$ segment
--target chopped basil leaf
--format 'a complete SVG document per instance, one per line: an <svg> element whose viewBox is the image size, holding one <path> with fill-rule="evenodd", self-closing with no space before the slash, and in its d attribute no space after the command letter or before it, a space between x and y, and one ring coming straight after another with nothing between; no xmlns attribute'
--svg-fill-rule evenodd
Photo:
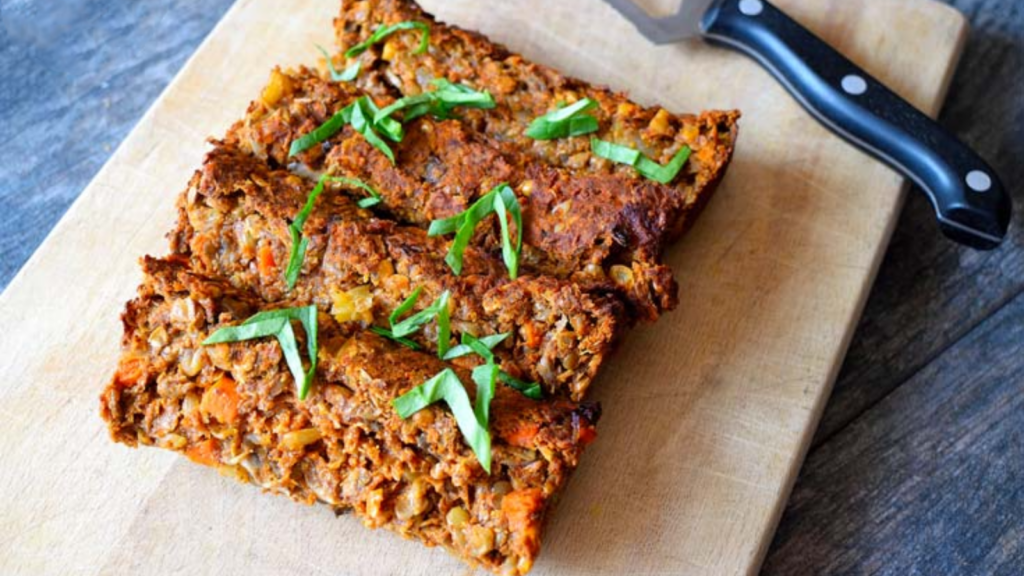
<svg viewBox="0 0 1024 576"><path fill-rule="evenodd" d="M376 107L366 95L356 100L353 106L351 114L351 124L356 131L362 134L369 143L380 150L394 164L395 161L393 152L389 146L380 137L375 130L371 121L376 111Z"/></svg>
<svg viewBox="0 0 1024 576"><path fill-rule="evenodd" d="M305 204L288 228L292 242L292 247L285 275L288 290L292 290L297 282L308 246L309 239L302 236L302 230L313 208L315 202L324 189L325 182L337 182L365 190L371 195L358 201L357 205L362 208L367 208L381 202L381 198L377 191L363 181L353 178L322 175L309 195Z"/></svg>
<svg viewBox="0 0 1024 576"><path fill-rule="evenodd" d="M491 438L488 430L489 420L479 418L478 411L472 406L467 392L455 373L450 368L446 368L430 379L393 400L392 404L399 416L404 419L434 403L442 400L448 405L465 440L473 451L484 470L490 473L491 461ZM478 388L478 405L480 393Z"/></svg>
<svg viewBox="0 0 1024 576"><path fill-rule="evenodd" d="M413 333L425 324L436 318L438 329L437 342L439 358L443 358L448 351L450 344L450 326L449 307L450 293L446 290L428 307L399 322L395 322L400 315L411 309L420 293L420 287L410 295L389 318L392 334L396 337L403 337Z"/></svg>
<svg viewBox="0 0 1024 576"><path fill-rule="evenodd" d="M481 92L464 85L452 83L446 79L440 78L432 82L435 90L401 98L379 111L374 118L374 123L379 123L389 119L394 114L399 111L403 111L403 122L407 122L424 115L429 114L438 119L447 119L453 117L452 111L459 106L473 108L489 109L495 107L495 101L489 92L485 91Z"/></svg>
<svg viewBox="0 0 1024 576"><path fill-rule="evenodd" d="M308 196L305 204L288 227L292 243L291 252L285 274L287 289L292 290L297 282L308 245L309 239L302 236L302 228L312 211L315 201L323 191L324 187L325 176L322 176Z"/></svg>
<svg viewBox="0 0 1024 576"><path fill-rule="evenodd" d="M456 275L461 273L464 253L474 233L477 224L492 212L498 212L502 233L503 257L511 278L516 279L518 272L518 263L522 245L522 223L521 210L514 192L506 183L502 183L480 198L463 213L445 219L432 221L428 231L429 237L448 234L454 231L456 235L445 259ZM512 246L510 232L505 214L506 210L511 213L517 228L517 241L514 249Z"/></svg>
<svg viewBox="0 0 1024 576"><path fill-rule="evenodd" d="M461 344L451 348L442 360L450 360L473 353L473 349L468 343L473 336L467 333L463 333L461 337ZM505 340L511 333L508 332L500 334L492 335L482 337L476 340L482 344L489 350L493 349L495 346Z"/></svg>
<svg viewBox="0 0 1024 576"><path fill-rule="evenodd" d="M289 157L294 156L315 145L328 139L342 129L344 125L349 122L351 115L351 105L336 113L329 119L321 125L312 131L292 141L289 151Z"/></svg>
<svg viewBox="0 0 1024 576"><path fill-rule="evenodd" d="M293 156L331 137L342 129L345 124L349 124L369 142L387 156L391 162L395 162L394 155L390 147L380 137L377 133L377 127L392 141L400 141L402 136L401 125L393 120L385 121L375 125L371 120L379 110L368 96L362 96L335 114L322 125L292 142L289 151L289 156Z"/></svg>
<svg viewBox="0 0 1024 576"><path fill-rule="evenodd" d="M365 51L372 45L379 42L391 34L398 31L414 29L420 30L422 33L420 45L414 54L421 54L425 52L429 45L429 26L423 22L411 21L403 21L394 24L380 27L366 40L348 49L345 53L346 58L350 58L358 55Z"/></svg>
<svg viewBox="0 0 1024 576"><path fill-rule="evenodd" d="M496 384L499 370L492 357L488 362L473 369L471 375L474 382L477 385L475 411L477 417L480 422L489 422L490 410L490 405L496 391Z"/></svg>
<svg viewBox="0 0 1024 576"><path fill-rule="evenodd" d="M612 161L633 166L636 171L647 178L663 184L668 184L675 178L690 156L691 150L687 145L681 148L668 163L663 166L643 155L637 150L598 139L591 138L591 147L594 154Z"/></svg>
<svg viewBox="0 0 1024 576"><path fill-rule="evenodd" d="M239 325L219 329L203 341L201 345L236 342L271 336L277 339L288 366L297 384L297 397L303 401L307 396L313 380L317 364L318 345L317 338L317 307L312 305L304 307L283 309L261 312L249 318ZM307 344L310 366L308 370L303 369L302 362L291 321L298 320L306 332Z"/></svg>
<svg viewBox="0 0 1024 576"><path fill-rule="evenodd" d="M529 383L516 378L503 371L500 371L497 378L507 385L521 392L523 395L535 400L543 398L543 393L542 389L538 383Z"/></svg>
<svg viewBox="0 0 1024 576"><path fill-rule="evenodd" d="M334 65L332 58L327 51L321 45L316 45L317 49L321 52L326 61L327 66L332 80L338 82L349 82L355 79L359 73L361 65L358 61L347 67L343 72L338 72Z"/></svg>
<svg viewBox="0 0 1024 576"><path fill-rule="evenodd" d="M422 286L415 288L412 294L408 297L393 311L389 317L389 322L393 327L400 317L412 309L423 290Z"/></svg>
<svg viewBox="0 0 1024 576"><path fill-rule="evenodd" d="M493 201L494 210L499 220L501 232L503 260L509 272L510 279L517 279L518 273L519 257L521 253L523 233L521 209L517 200L510 187L505 186ZM517 234L517 242L515 248L512 247L511 237L506 214L506 205L511 213L516 226Z"/></svg>
<svg viewBox="0 0 1024 576"><path fill-rule="evenodd" d="M634 166L640 156L640 152L635 149L605 141L595 138L591 138L591 147L594 154L598 156L615 162Z"/></svg>
<svg viewBox="0 0 1024 576"><path fill-rule="evenodd" d="M688 159L691 153L691 149L687 146L683 146L673 157L668 163L663 166L642 155L635 167L638 172L648 178L663 184L668 184L674 179Z"/></svg>
<svg viewBox="0 0 1024 576"><path fill-rule="evenodd" d="M379 335L399 343L413 350L417 350L421 348L417 343L409 339L402 337L397 337L389 330L385 328L371 325L370 330Z"/></svg>
<svg viewBox="0 0 1024 576"><path fill-rule="evenodd" d="M367 183L359 179L346 177L334 176L328 176L320 178L332 182L339 183L354 187L359 188L367 192L370 196L360 199L356 204L361 208L366 208L371 207L379 203L383 200L379 193L371 186Z"/></svg>
<svg viewBox="0 0 1024 576"><path fill-rule="evenodd" d="M478 339L467 333L463 333L461 339L462 343L458 346L452 348L442 359L450 360L473 353L475 353L486 361L486 366L494 363L494 357L491 351L495 346L506 339L511 334L507 332L501 334L486 336ZM498 370L496 374L497 379L522 393L532 399L540 399L544 396L539 383L528 383L513 377L504 371ZM474 370L474 380L476 381L476 374Z"/></svg>
<svg viewBox="0 0 1024 576"><path fill-rule="evenodd" d="M526 131L528 137L539 140L547 140L582 135L598 131L598 121L594 116L584 113L597 107L598 103L590 98L584 98L569 106L559 108L533 120Z"/></svg>

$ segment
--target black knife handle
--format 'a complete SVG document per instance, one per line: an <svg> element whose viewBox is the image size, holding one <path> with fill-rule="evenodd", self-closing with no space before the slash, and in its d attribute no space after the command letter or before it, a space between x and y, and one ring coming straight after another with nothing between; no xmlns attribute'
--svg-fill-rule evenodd
<svg viewBox="0 0 1024 576"><path fill-rule="evenodd" d="M1011 215L1011 200L993 170L972 150L926 115L920 112L791 18L765 0L719 0L704 16L701 25L707 40L742 51L752 57L773 74L804 107L833 132L889 165L914 182L926 193L934 208L941 228L946 235L956 241L979 249L992 249L1005 237Z"/></svg>

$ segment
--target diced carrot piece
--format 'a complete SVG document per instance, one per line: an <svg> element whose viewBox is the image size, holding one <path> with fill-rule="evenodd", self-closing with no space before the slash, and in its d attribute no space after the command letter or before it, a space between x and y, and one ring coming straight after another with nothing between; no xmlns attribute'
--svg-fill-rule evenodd
<svg viewBox="0 0 1024 576"><path fill-rule="evenodd" d="M205 391L200 402L200 410L209 416L218 420L223 423L232 423L238 418L238 407L240 400L235 381L227 375L223 375L216 384Z"/></svg>
<svg viewBox="0 0 1024 576"><path fill-rule="evenodd" d="M267 244L261 244L258 250L257 263L258 271L261 277L270 277L276 274L276 267L277 267L271 247Z"/></svg>
<svg viewBox="0 0 1024 576"><path fill-rule="evenodd" d="M185 451L185 455L191 460L197 463L209 466L215 466L219 465L219 461L217 457L217 452L219 447L217 442L211 438L189 446Z"/></svg>
<svg viewBox="0 0 1024 576"><path fill-rule="evenodd" d="M534 447L534 440L539 432L540 428L538 424L534 422L522 422L508 434L503 437L510 444L517 447L530 448Z"/></svg>
<svg viewBox="0 0 1024 576"><path fill-rule="evenodd" d="M129 387L137 383L145 375L146 362L141 358L130 358L121 360L115 375L115 380L118 386L125 388Z"/></svg>
<svg viewBox="0 0 1024 576"><path fill-rule="evenodd" d="M578 440L580 444L584 446L588 445L596 439L597 435L596 428L592 426L580 426L578 433Z"/></svg>
<svg viewBox="0 0 1024 576"><path fill-rule="evenodd" d="M502 498L501 511L507 521L509 530L515 542L514 546L535 553L540 548L539 517L543 510L543 497L540 489L536 488L513 490Z"/></svg>

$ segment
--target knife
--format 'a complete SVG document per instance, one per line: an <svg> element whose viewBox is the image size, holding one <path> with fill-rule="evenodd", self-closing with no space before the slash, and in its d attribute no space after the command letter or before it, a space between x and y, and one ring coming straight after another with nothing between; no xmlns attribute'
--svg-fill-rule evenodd
<svg viewBox="0 0 1024 576"><path fill-rule="evenodd" d="M1012 210L1011 199L992 168L964 143L766 0L683 0L675 15L653 18L632 0L606 0L654 44L666 44L696 37L743 52L765 67L809 113L834 133L883 162L917 184L932 204L941 230L951 240L979 249L992 249L999 245L1007 233Z"/></svg>

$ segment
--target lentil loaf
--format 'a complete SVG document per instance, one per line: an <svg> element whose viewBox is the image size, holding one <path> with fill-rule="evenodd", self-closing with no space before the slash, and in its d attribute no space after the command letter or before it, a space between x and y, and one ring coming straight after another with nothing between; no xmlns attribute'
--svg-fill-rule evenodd
<svg viewBox="0 0 1024 576"><path fill-rule="evenodd" d="M677 282L661 258L666 245L688 229L726 171L735 144L737 111L673 114L535 64L474 33L437 22L410 0L344 0L334 26L341 49L361 43L385 26L412 19L430 28L427 52L417 53L419 29L390 34L354 58L332 57L333 66L362 65L354 81L334 81L323 68L274 69L262 93L212 150L178 199L178 224L169 234L171 255L143 258L143 282L122 315L124 334L117 369L100 396L100 412L117 442L166 448L269 491L355 513L367 527L385 527L500 574L525 575L536 560L545 519L595 433L600 406L583 400L618 338L638 320L651 321L678 305ZM392 401L429 394L402 396L449 368L475 400L477 369L489 356L477 342L473 353L447 362L437 358L440 317L408 336L417 350L374 333L417 287L423 291L410 313L423 310L447 291L453 346L461 335L511 334L491 352L498 366L487 368L480 399L497 377L540 381L547 393L537 401L499 382L491 402L464 409L461 421L443 401L402 417ZM404 138L393 143L394 163L366 138L374 122L347 126L292 157L291 145L364 96L380 108L429 89L438 77L491 93L496 103L492 109L457 108L454 118L421 117L401 122ZM588 136L535 141L524 134L532 119L582 98L596 100L597 138L634 148L661 165L688 146L692 154L671 182L659 183L593 154ZM445 258L453 239L427 233L430 222L461 213L502 182L510 185L522 211L522 223L509 226L523 240L520 275L512 280L505 264L499 217L484 216L462 256L462 272L454 275ZM240 325L257 313L313 305L319 328L317 342L286 319L301 311L305 327L311 307L273 315L276 328L298 342L268 337L208 345L201 344L222 328L242 340ZM329 181L303 221L304 205L321 175L356 178L373 187L381 202L364 209L365 187ZM289 289L285 276L299 219L307 243L296 285ZM478 460L481 436L463 435L466 409L490 437L490 472ZM304 361L296 350L308 350L317 358Z"/></svg>
<svg viewBox="0 0 1024 576"><path fill-rule="evenodd" d="M218 328L234 324L265 304L226 283L191 272L184 257L164 259L144 258L144 281L123 314L122 354L116 373L101 396L101 412L115 439L129 445L152 445L181 452L194 461L304 503L323 502L338 511L353 511L369 528L383 527L448 549L475 564L507 574L526 574L537 556L545 514L577 465L584 447L595 437L594 424L599 415L598 405L558 399L533 401L510 389L499 386L491 405L492 465L488 475L462 440L454 418L446 408L435 404L403 421L391 407L390 401L434 375L446 366L430 354L414 351L351 325L338 324L321 312L317 383L304 402L295 398L289 370L276 343L265 340L203 346L199 342ZM475 393L468 373L455 369L472 397Z"/></svg>
<svg viewBox="0 0 1024 576"><path fill-rule="evenodd" d="M179 225L171 235L173 252L190 257L199 272L222 278L271 302L286 298L302 304L314 303L343 322L386 325L389 314L418 288L423 290L413 310L425 309L446 289L451 295L452 331L456 341L463 331L477 337L508 332L511 336L494 350L506 371L515 377L540 382L548 392L582 399L622 329L622 309L617 300L599 293L588 293L572 282L544 276L522 276L511 282L502 263L475 248L465 252L463 274L454 276L444 261L447 239L427 236L422 229L397 225L391 221L378 219L347 196L330 189L319 197L303 229L310 241L298 282L290 293L283 274L291 246L288 223L300 210L315 183L282 169L271 169L263 162L228 145L216 144L184 194L179 197ZM432 351L437 349L437 333L432 324L426 332L412 337Z"/></svg>

